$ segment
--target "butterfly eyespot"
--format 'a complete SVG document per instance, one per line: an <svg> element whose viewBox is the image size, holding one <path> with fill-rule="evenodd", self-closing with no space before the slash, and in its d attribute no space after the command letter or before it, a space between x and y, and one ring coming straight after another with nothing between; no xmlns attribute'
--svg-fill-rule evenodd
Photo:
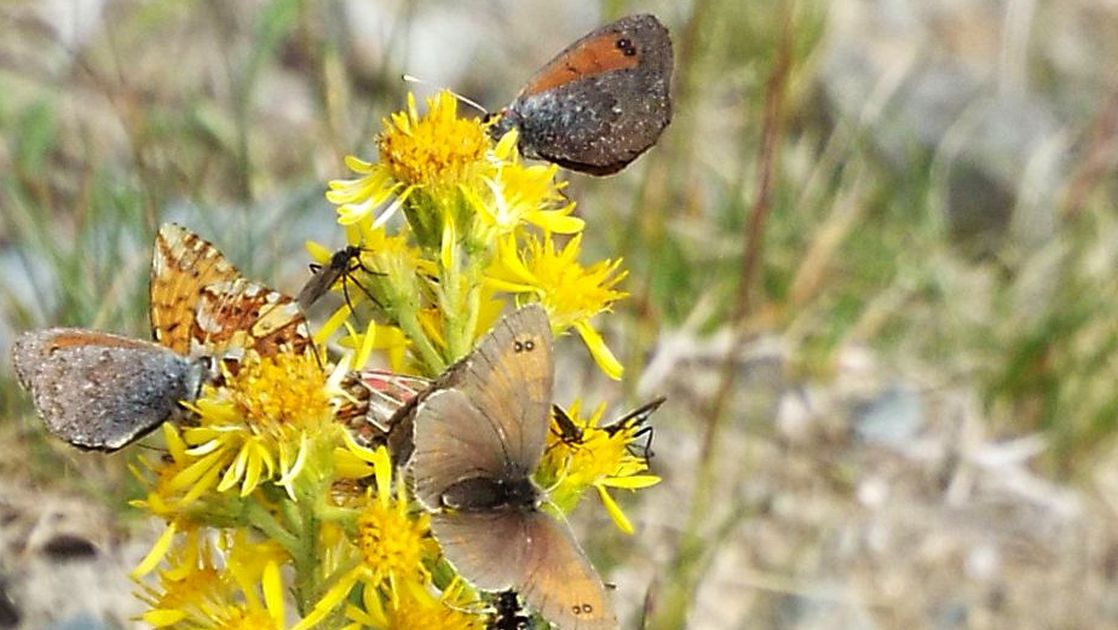
<svg viewBox="0 0 1118 630"><path fill-rule="evenodd" d="M588 615L592 614L594 610L592 605L588 603L583 603L581 604L575 604L572 608L572 613L577 616L580 615Z"/></svg>
<svg viewBox="0 0 1118 630"><path fill-rule="evenodd" d="M625 56L633 56L637 54L637 51L632 41L628 38L619 38L616 43L616 47L622 51Z"/></svg>

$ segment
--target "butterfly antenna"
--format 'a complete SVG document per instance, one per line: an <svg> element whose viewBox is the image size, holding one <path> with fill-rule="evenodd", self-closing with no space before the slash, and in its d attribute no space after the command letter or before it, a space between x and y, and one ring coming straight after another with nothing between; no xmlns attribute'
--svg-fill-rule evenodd
<svg viewBox="0 0 1118 630"><path fill-rule="evenodd" d="M490 113L487 109L478 103L452 90L446 90L459 101L476 109L483 114L488 116ZM433 89L437 89L432 83L409 74L404 74L401 79L406 82L419 84Z"/></svg>

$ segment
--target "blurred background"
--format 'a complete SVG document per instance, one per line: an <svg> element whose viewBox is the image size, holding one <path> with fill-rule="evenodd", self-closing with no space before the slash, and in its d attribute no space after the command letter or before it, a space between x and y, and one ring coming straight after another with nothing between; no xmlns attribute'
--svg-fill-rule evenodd
<svg viewBox="0 0 1118 630"><path fill-rule="evenodd" d="M326 180L344 176L343 155L372 158L380 118L404 107L406 90L431 91L399 80L405 71L498 110L538 66L586 31L628 13L653 12L673 31L675 118L657 146L616 178L570 177L569 193L587 222L587 260L624 256L630 297L600 322L628 369L623 383L608 382L575 341L560 343L558 401L609 402L609 418L658 394L669 400L655 416L654 469L665 483L622 501L638 530L631 538L617 532L593 498L573 518L577 530L609 583L626 628L1118 628L1118 245L1118 3L1113 0L480 1L278 0L7 0L0 4L0 357L19 330L73 324L147 338L147 272L154 233L161 221L179 221L214 242L249 276L293 294L307 277L307 238L340 247L344 239L323 196ZM131 454L85 455L45 436L6 359L0 371L0 628L128 628L141 609L127 575L160 530L125 506L136 491L126 467Z"/></svg>

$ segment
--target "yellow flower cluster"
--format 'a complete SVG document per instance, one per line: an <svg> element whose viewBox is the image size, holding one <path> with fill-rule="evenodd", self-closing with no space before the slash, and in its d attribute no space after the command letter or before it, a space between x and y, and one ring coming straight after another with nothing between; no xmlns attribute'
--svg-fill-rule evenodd
<svg viewBox="0 0 1118 630"><path fill-rule="evenodd" d="M380 161L372 164L352 157L346 162L359 177L330 182L329 200L338 204L339 223L347 227L348 243L361 248L360 262L349 279L378 301L382 315L410 341L414 371L432 377L469 352L480 335L485 333L504 303L542 302L558 334L574 327L606 374L617 379L623 370L590 321L627 294L615 288L625 275L618 261L604 260L584 268L579 259L584 221L571 215L576 205L562 194L562 185L555 180L558 166L523 165L517 151L515 130L490 146L483 123L457 117L457 100L444 91L428 101L427 115L419 116L413 96L407 112L393 115L379 139ZM394 236L389 236L390 219L401 211L407 219ZM338 327L356 304L347 299L333 326ZM329 259L328 249L312 244L311 251L321 262ZM567 238L564 246L556 247L556 234Z"/></svg>
<svg viewBox="0 0 1118 630"><path fill-rule="evenodd" d="M580 263L583 226L555 179L556 167L520 164L514 131L493 144L482 121L458 118L455 99L444 93L431 99L422 117L410 96L408 110L388 119L378 140L379 162L347 159L357 178L331 182L328 198L339 205L338 219L355 254L334 288L345 302L314 335L318 348L335 339L350 351L332 366L318 350L259 358L253 353L223 364L223 373L189 406L194 420L184 426L164 425L165 455L142 458L134 469L147 494L133 504L166 520L167 528L133 574L142 583L146 622L160 628L484 628L493 618L493 596L478 592L452 572L430 531L430 518L414 499L393 452L346 429L361 401L351 386L354 380L375 378L363 366L373 352L380 352L394 371L433 378L468 353L510 304L542 303L557 334L574 328L608 376L620 378L622 368L590 321L626 294L617 287L626 275L617 259ZM634 529L607 490L643 488L659 481L647 468L647 454L635 449L643 434L643 418L601 427L602 406L584 418L576 401L555 429L536 479L559 512L570 512L589 488L594 488L617 525L628 533ZM408 403L415 390L368 387L393 409ZM334 255L312 242L307 246L315 259L326 264Z"/></svg>

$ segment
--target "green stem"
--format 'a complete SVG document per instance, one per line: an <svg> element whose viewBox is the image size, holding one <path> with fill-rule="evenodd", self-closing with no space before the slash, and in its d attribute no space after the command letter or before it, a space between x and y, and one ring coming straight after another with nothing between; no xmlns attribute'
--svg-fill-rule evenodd
<svg viewBox="0 0 1118 630"><path fill-rule="evenodd" d="M269 538L281 544L287 552L294 556L300 544L299 537L292 534L279 523L272 514L256 501L250 499L246 504L246 515L250 524L261 531Z"/></svg>
<svg viewBox="0 0 1118 630"><path fill-rule="evenodd" d="M293 556L295 571L294 591L300 614L304 615L311 611L321 594L319 580L319 560L317 552L318 544L319 518L315 508L315 498L305 496L298 502L302 534L299 539L301 545L298 553Z"/></svg>
<svg viewBox="0 0 1118 630"><path fill-rule="evenodd" d="M414 350L427 369L427 376L434 376L442 373L446 368L446 362L429 340L419 323L415 312L401 313L397 323L407 338L412 342Z"/></svg>

